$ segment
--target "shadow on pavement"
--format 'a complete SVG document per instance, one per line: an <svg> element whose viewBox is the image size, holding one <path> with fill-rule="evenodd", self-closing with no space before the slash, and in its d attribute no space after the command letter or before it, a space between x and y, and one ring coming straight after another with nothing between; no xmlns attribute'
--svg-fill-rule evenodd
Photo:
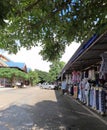
<svg viewBox="0 0 107 130"><path fill-rule="evenodd" d="M11 105L3 110L0 111L0 130L71 130L68 125L69 123L67 124L66 115L65 116L63 112L64 108L64 107L60 106L63 105L62 97L58 91L55 91L57 100L58 101L44 100L41 102L39 102L32 106L30 105L25 104ZM76 118L72 116L71 118L73 119ZM72 128L74 128L76 127L72 125ZM65 129L65 123L67 127ZM78 130L76 129L71 129L74 130ZM66 109L65 110L67 113Z"/></svg>
<svg viewBox="0 0 107 130"><path fill-rule="evenodd" d="M106 127L101 125L100 121L99 121L88 112L87 111L82 109L81 106L72 101L71 103L71 99L66 96L62 96L60 92L56 90L55 92L57 100L58 101L44 100L41 102L39 102L32 106L31 105L23 104L12 105L5 109L0 111L0 130L91 130L89 129L96 130L106 130ZM94 127L93 125L94 123Z"/></svg>
<svg viewBox="0 0 107 130"><path fill-rule="evenodd" d="M53 109L58 109L55 102L45 101L39 103L34 106L25 105L19 106L13 105L4 110L0 111L0 130L63 130L62 127L63 129L62 119L64 118L60 111L53 111Z"/></svg>

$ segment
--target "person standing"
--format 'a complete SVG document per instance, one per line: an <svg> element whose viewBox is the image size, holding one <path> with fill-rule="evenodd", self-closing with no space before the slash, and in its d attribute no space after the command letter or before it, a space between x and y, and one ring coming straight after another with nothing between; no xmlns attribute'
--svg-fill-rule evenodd
<svg viewBox="0 0 107 130"><path fill-rule="evenodd" d="M63 96L65 94L67 83L66 84L66 79L63 79L62 82L61 87Z"/></svg>

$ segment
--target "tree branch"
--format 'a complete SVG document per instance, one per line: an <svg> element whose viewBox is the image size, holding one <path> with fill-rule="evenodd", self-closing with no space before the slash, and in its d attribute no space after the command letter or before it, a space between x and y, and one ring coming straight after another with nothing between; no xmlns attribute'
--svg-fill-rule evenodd
<svg viewBox="0 0 107 130"><path fill-rule="evenodd" d="M35 1L34 3L32 3L29 5L23 10L28 11L29 11L33 9L40 1L41 3L41 0L39 0Z"/></svg>
<svg viewBox="0 0 107 130"><path fill-rule="evenodd" d="M45 16L42 20L35 24L30 25L33 27L36 26L37 27L41 25L43 23L48 19L52 17L57 13L64 9L65 8L67 8L65 7L73 1L70 0L66 0L66 2L63 2L58 6L51 10L51 12ZM55 10L55 11L54 12L54 10Z"/></svg>
<svg viewBox="0 0 107 130"><path fill-rule="evenodd" d="M21 16L22 13L23 15L23 11L29 11L33 9L40 1L41 3L41 0L38 0L30 4L24 9L22 11L18 10L15 14L15 15L20 16Z"/></svg>

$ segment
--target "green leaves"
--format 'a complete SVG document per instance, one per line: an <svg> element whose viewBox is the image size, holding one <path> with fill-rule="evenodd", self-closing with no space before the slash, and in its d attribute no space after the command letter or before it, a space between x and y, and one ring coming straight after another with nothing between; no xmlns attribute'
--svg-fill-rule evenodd
<svg viewBox="0 0 107 130"><path fill-rule="evenodd" d="M49 81L48 72L43 71L39 70L36 69L35 72L36 73L38 74L38 82L44 83L42 82L48 82Z"/></svg>
<svg viewBox="0 0 107 130"><path fill-rule="evenodd" d="M56 61L51 64L53 65L50 65L49 78L50 76L50 82L54 82L58 76L65 64L64 62L60 61Z"/></svg>
<svg viewBox="0 0 107 130"><path fill-rule="evenodd" d="M35 0L29 0L25 1L21 0L16 1L10 0L0 1L0 13L1 11L0 18L0 26L1 24L0 33L0 48L7 50L11 53L16 53L22 47L29 49L33 46L37 46L39 42L41 42L42 50L40 53L43 57L44 60L53 61L57 59L60 59L65 50L65 46L71 44L72 42L73 41L82 42L84 39L89 38L94 34L96 33L100 34L107 30L107 25L106 27L107 19L107 1L105 0L93 0L95 1L89 0L82 1L78 0L54 0L39 0L33 1ZM20 45L16 44L16 40L20 40ZM4 22L4 20L8 20L8 22Z"/></svg>
<svg viewBox="0 0 107 130"><path fill-rule="evenodd" d="M26 73L20 70L13 68L0 68L0 76L1 78L5 78L12 79L14 77L18 78L27 79L28 78Z"/></svg>
<svg viewBox="0 0 107 130"><path fill-rule="evenodd" d="M38 73L37 73L34 71L30 71L28 74L29 79L31 83L31 85L36 85L34 84L38 83L39 79L38 78Z"/></svg>
<svg viewBox="0 0 107 130"><path fill-rule="evenodd" d="M55 81L63 67L64 67L65 63L62 61L55 61L50 65L50 69L49 72L48 72L37 70L34 71L38 74L38 80L39 78L38 82L42 83L45 82L52 83L50 82L55 82Z"/></svg>

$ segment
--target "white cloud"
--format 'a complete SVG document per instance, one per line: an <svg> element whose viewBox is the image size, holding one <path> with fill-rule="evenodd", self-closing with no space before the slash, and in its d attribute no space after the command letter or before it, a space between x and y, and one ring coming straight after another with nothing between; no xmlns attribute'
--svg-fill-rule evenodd
<svg viewBox="0 0 107 130"><path fill-rule="evenodd" d="M70 46L67 46L65 51L64 55L63 55L61 60L65 62L66 64L68 61L79 47L80 45L80 43L72 42L74 43L70 44Z"/></svg>
<svg viewBox="0 0 107 130"><path fill-rule="evenodd" d="M11 60L17 62L22 62L26 64L27 66L28 67L32 69L32 70L37 69L41 70L46 71L48 72L50 63L46 61L43 61L42 56L41 56L38 54L40 50L40 47L34 47L30 50L25 50L27 49L23 48L15 55L16 54L9 54L6 52L1 53Z"/></svg>
<svg viewBox="0 0 107 130"><path fill-rule="evenodd" d="M32 69L32 70L37 69L44 71L47 71L48 73L49 69L49 65L52 63L45 61L43 61L42 56L41 56L38 54L41 48L39 47L34 47L30 50L25 50L27 49L23 48L15 55L16 54L9 54L6 52L2 52L3 56L4 55L11 60L17 62L22 62L26 64L27 66L28 67ZM68 61L77 49L78 48L80 44L74 43L70 44L72 45L66 47L66 49L65 53L62 57L61 61L64 61L66 64Z"/></svg>

